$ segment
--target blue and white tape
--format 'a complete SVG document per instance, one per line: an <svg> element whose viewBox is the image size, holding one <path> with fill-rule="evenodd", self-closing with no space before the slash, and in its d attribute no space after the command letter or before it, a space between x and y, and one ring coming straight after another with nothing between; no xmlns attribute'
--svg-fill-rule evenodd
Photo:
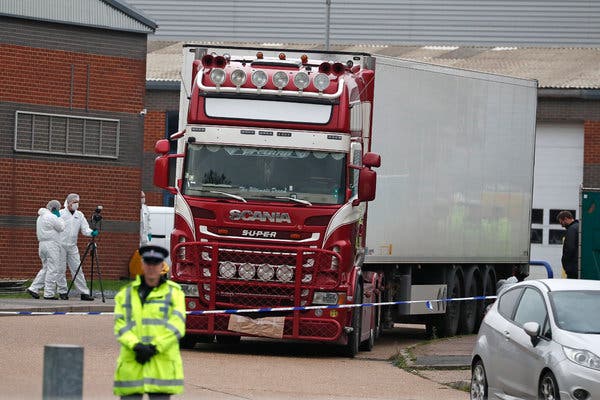
<svg viewBox="0 0 600 400"><path fill-rule="evenodd" d="M185 314L192 315L227 314L262 313L289 311L304 311L322 309L338 309L363 307L384 306L410 304L425 303L426 308L433 310L433 304L441 302L466 301L475 300L495 300L497 296L473 296L475 297L452 298L424 300L397 301L373 303L352 304L330 305L307 306L289 307L258 308L250 309L236 309L214 310L189 311ZM114 315L114 312L103 312L99 311L81 312L57 311L40 312L30 311L0 311L0 315Z"/></svg>

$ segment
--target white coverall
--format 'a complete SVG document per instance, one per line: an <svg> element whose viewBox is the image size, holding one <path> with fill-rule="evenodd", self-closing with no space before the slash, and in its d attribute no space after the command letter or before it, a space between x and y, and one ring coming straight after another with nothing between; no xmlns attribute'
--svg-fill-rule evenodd
<svg viewBox="0 0 600 400"><path fill-rule="evenodd" d="M83 271L83 267L77 272L77 270L81 262L77 242L79 232L85 236L91 237L92 230L89 225L82 212L76 210L73 214L66 207L60 210L61 219L65 222L65 230L61 233L62 253L62 264L67 264L71 273L72 277L77 273L74 285L78 292L82 294L89 294L89 290L87 286Z"/></svg>
<svg viewBox="0 0 600 400"><path fill-rule="evenodd" d="M151 233L150 222L150 215L148 207L146 204L142 204L140 212L140 246L148 245L150 241L149 238L149 234Z"/></svg>
<svg viewBox="0 0 600 400"><path fill-rule="evenodd" d="M38 273L29 288L31 292L38 293L43 286L44 290L44 297L54 297L56 294L55 290L57 285L59 294L67 294L67 286L65 274L66 265L62 260L61 253L62 253L60 237L65 228L65 222L59 218L46 208L40 208L38 211L38 216L36 224L37 237L39 242L39 256L42 262L42 268Z"/></svg>

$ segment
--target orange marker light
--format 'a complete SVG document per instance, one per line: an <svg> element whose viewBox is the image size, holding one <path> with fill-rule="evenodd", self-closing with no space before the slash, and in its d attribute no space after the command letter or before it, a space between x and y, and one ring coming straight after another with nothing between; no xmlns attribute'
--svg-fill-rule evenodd
<svg viewBox="0 0 600 400"><path fill-rule="evenodd" d="M292 233L291 235L290 233L290 238L293 239L300 239L301 237L301 235L297 233Z"/></svg>
<svg viewBox="0 0 600 400"><path fill-rule="evenodd" d="M307 64L308 62L308 56L305 54L304 53L301 57L301 60L302 64Z"/></svg>
<svg viewBox="0 0 600 400"><path fill-rule="evenodd" d="M259 51L259 52L256 53L256 58L259 59L263 59L263 53Z"/></svg>
<svg viewBox="0 0 600 400"><path fill-rule="evenodd" d="M217 232L220 235L227 235L229 233L228 229L218 229Z"/></svg>
<svg viewBox="0 0 600 400"><path fill-rule="evenodd" d="M279 59L281 60L285 60L286 58L286 57L285 53L279 53Z"/></svg>

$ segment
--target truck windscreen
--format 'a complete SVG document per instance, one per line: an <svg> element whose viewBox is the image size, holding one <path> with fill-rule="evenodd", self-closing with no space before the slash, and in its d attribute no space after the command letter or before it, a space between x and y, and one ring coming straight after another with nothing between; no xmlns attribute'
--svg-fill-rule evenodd
<svg viewBox="0 0 600 400"><path fill-rule="evenodd" d="M281 201L292 201L296 199L314 204L341 204L345 201L346 161L346 154L334 152L301 150L295 149L279 149L233 146L227 146L196 144L189 144L187 149L183 181L183 193L187 195L252 200Z"/></svg>

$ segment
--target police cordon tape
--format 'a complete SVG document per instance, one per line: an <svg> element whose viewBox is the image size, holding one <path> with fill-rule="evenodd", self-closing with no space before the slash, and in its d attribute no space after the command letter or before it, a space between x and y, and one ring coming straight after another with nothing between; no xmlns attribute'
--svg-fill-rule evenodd
<svg viewBox="0 0 600 400"><path fill-rule="evenodd" d="M475 296L473 297L451 298L428 300L415 300L353 304L328 305L310 306L284 307L244 309L208 310L192 311L185 312L190 315L225 314L260 313L288 311L304 311L322 309L336 309L366 307L411 304L425 303L426 308L433 310L434 308L433 304L442 302L465 301L495 300L498 296ZM114 315L113 312L91 311L87 312L53 311L44 312L43 311L0 311L0 315Z"/></svg>

